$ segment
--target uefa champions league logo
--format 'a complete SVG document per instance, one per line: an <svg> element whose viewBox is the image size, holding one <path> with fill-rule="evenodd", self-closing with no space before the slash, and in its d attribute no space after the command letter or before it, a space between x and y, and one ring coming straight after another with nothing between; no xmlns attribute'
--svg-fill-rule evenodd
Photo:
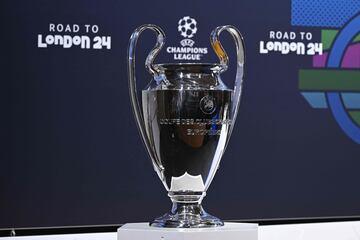
<svg viewBox="0 0 360 240"><path fill-rule="evenodd" d="M191 38L196 34L197 30L197 23L195 19L188 16L186 16L179 20L178 25L178 31L182 34L180 35L186 38Z"/></svg>
<svg viewBox="0 0 360 240"><path fill-rule="evenodd" d="M202 56L208 53L208 49L200 47L194 47L195 41L192 39L198 31L198 22L193 18L189 16L184 16L178 20L177 29L181 36L185 38L180 41L181 47L168 47L166 52L173 54L174 60L201 60Z"/></svg>

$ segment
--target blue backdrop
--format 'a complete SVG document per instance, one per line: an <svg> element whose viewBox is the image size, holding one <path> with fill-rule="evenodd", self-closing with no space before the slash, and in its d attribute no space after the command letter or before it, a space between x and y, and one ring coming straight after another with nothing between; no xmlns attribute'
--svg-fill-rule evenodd
<svg viewBox="0 0 360 240"><path fill-rule="evenodd" d="M167 37L166 45L156 62L177 62L165 49L169 46L179 46L183 38L178 31L178 21L186 15L197 20L197 32L192 38L197 47L208 48L209 53L202 56L201 62L218 62L209 43L209 34L216 26L230 24L235 26L244 34L246 49L246 74L240 111L232 137L219 169L204 201L207 211L225 220L338 216L360 215L360 193L357 186L360 181L360 145L343 131L328 108L312 108L299 89L299 69L314 69L313 56L303 54L271 52L260 54L260 41L292 42L284 36L274 39L270 38L270 31L296 32L295 42L324 42L322 29L339 30L359 11L359 7L336 26L329 26L320 21L310 24L296 15L292 8L303 6L313 1L265 1L255 0L233 1L139 1L108 0L104 1L25 1L1 1L1 40L0 91L1 105L0 228L101 224L113 224L138 221L148 221L168 211L171 205L164 188L155 173L140 138L130 106L127 83L126 58L128 39L135 28L144 23L152 23L163 27ZM141 88L147 84L151 77L143 67L146 56L155 42L153 33L145 32L138 43L137 73ZM231 87L235 73L235 47L230 36L223 34L223 44L229 53L231 64L229 71L223 74L223 81ZM51 45L52 38L48 35L71 36L72 46ZM89 45L76 45L76 35L90 38ZM311 32L311 40L300 40L300 32ZM356 75L359 71L354 57L355 67L350 69ZM332 1L324 1L325 7Z"/></svg>

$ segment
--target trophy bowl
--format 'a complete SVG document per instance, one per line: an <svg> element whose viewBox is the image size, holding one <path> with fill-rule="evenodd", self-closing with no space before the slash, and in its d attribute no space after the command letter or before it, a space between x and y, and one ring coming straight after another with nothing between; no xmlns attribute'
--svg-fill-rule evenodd
<svg viewBox="0 0 360 240"><path fill-rule="evenodd" d="M244 62L244 44L241 34L235 27L228 25L215 28L212 32L210 38L212 46L220 60L219 64L196 63L154 64L154 59L165 43L165 34L159 26L147 24L136 29L130 39L128 54L129 87L132 106L138 127L155 170L166 189L173 204L171 211L150 222L150 226L159 227L182 228L196 228L224 226L223 221L205 212L201 203L215 174L230 137L238 111L240 99ZM147 57L145 67L152 76L151 83L142 91L140 104L136 87L135 66L135 50L138 37L145 29L151 29L156 33L157 39L156 44ZM234 89L228 88L220 78L220 74L228 69L228 57L219 40L219 34L226 29L232 36L235 41L237 53L237 71L235 79Z"/></svg>

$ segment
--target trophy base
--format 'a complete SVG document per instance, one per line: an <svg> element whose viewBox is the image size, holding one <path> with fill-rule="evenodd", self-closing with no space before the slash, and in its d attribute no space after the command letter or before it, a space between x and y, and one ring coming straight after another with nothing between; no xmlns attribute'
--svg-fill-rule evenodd
<svg viewBox="0 0 360 240"><path fill-rule="evenodd" d="M212 240L224 240L222 239L231 240L258 240L258 224L239 223L235 223L225 222L224 226L212 228L190 228L185 229L173 228L162 228L149 226L149 223L132 223L126 224L119 228L118 229L117 236L118 236L117 240L187 240L197 240L201 239Z"/></svg>
<svg viewBox="0 0 360 240"><path fill-rule="evenodd" d="M167 213L151 222L150 226L154 227L177 228L207 228L223 226L225 224L220 219L209 214L205 212L201 204L201 196L192 196L196 198L196 201L192 202L180 202L174 201L174 195L173 198L173 204L171 212Z"/></svg>
<svg viewBox="0 0 360 240"><path fill-rule="evenodd" d="M154 227L177 228L200 228L217 227L222 226L225 224L221 220L203 211L201 215L179 214L168 213L160 217L155 219L154 221L150 223L150 226Z"/></svg>

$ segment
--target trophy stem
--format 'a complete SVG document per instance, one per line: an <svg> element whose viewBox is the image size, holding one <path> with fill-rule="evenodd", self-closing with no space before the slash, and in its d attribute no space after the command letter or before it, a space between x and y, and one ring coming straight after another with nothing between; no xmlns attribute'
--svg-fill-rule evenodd
<svg viewBox="0 0 360 240"><path fill-rule="evenodd" d="M202 200L206 194L205 192L169 192L169 196L173 203L171 212L167 213L151 222L150 225L154 227L184 228L197 228L210 227L223 226L224 224L221 220L205 212L201 204Z"/></svg>

